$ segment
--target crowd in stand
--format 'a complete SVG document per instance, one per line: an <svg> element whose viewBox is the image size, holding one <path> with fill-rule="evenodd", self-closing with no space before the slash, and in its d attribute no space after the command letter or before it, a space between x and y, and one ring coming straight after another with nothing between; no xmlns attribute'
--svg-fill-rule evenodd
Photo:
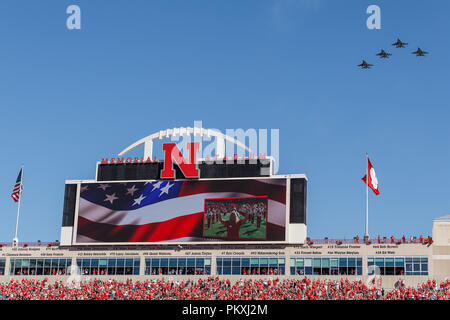
<svg viewBox="0 0 450 320"><path fill-rule="evenodd" d="M387 237L381 237L380 235L375 239L365 239L367 238L361 239L358 234L352 239L342 239L332 240L327 237L321 239L311 240L310 238L306 238L306 243L310 245L324 243L335 243L339 245L345 243L360 243L371 244L375 243L382 244L388 244L388 243L400 245L401 244L417 244L430 245L434 242L431 236L422 237L424 236L420 235L420 237L412 236L408 238L404 235L400 238L397 238L393 236Z"/></svg>
<svg viewBox="0 0 450 320"><path fill-rule="evenodd" d="M46 280L17 280L6 283L0 284L0 300L338 300L450 300L450 280L439 283L431 280L416 287L406 287L400 279L396 284L394 289L386 290L372 283L368 285L361 281L351 281L344 279L338 281L302 279L276 280L259 279L255 280L241 280L233 283L229 280L210 277L206 279L179 281L169 281L164 279L143 281L123 281L110 280L106 281L94 280L78 283L74 282L68 283L63 281L51 283Z"/></svg>

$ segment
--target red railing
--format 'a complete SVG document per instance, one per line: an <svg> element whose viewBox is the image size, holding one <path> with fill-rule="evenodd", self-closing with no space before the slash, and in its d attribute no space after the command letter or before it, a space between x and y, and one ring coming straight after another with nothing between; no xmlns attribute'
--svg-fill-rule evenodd
<svg viewBox="0 0 450 320"><path fill-rule="evenodd" d="M48 247L57 246L60 244L56 242L19 242L18 245L18 247ZM11 247L13 246L11 242L5 243L7 242L2 242L4 243L0 243L0 247Z"/></svg>
<svg viewBox="0 0 450 320"><path fill-rule="evenodd" d="M400 238L396 238L386 237L380 238L370 239L366 242L365 240L360 238L358 240L356 237L352 239L331 239L327 238L319 239L309 239L308 237L306 243L310 245L317 244L323 245L324 244L335 244L339 245L352 244L411 244L416 244L420 243L425 244L432 244L433 242L432 237L426 237ZM55 247L59 246L59 242L19 242L18 247ZM4 243L0 243L0 247L12 247L12 242Z"/></svg>
<svg viewBox="0 0 450 320"><path fill-rule="evenodd" d="M321 239L307 239L306 243L311 244L339 244L337 245L346 244L366 244L364 243L371 244L417 244L421 243L426 244L432 244L433 242L432 237L424 237L402 238L395 238L387 237L371 239L366 240L359 238L358 240L356 237L352 239L331 239L327 238Z"/></svg>

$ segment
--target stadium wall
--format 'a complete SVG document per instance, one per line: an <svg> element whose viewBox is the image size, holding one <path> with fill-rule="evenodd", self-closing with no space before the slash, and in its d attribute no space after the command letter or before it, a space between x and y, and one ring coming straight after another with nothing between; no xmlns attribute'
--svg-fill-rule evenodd
<svg viewBox="0 0 450 320"><path fill-rule="evenodd" d="M432 250L434 265L434 273L438 276L444 278L450 277L450 215L448 215L443 217L435 219L433 222L433 227L432 231L433 237L433 252Z"/></svg>
<svg viewBox="0 0 450 320"><path fill-rule="evenodd" d="M366 282L370 282L374 275L369 275L368 259L385 258L421 258L427 261L427 275L383 275L375 277L381 279L383 288L392 288L398 279L403 279L405 284L414 286L430 279L434 279L440 281L449 276L449 269L438 260L433 258L434 246L419 243L395 244L375 244L369 245L356 243L339 245L330 243L306 245L268 245L264 246L252 245L181 246L160 246L144 247L140 246L118 247L8 247L0 247L0 260L4 260L4 274L0 276L0 282L24 279L41 279L48 278L50 282L55 281L64 281L98 279L132 279L136 280L157 279L175 280L196 279L212 276L218 276L232 280L258 278L300 279L306 276L311 279L339 279L360 280ZM314 263L319 260L325 261L329 258L362 259L361 274L317 275L292 274L297 261L310 259ZM179 275L163 274L157 275L145 274L150 270L146 263L146 259L170 259L199 258L203 260L208 259L210 263L210 274L204 275ZM231 261L240 260L241 266L246 258L267 259L284 261L284 274L250 275L231 275L219 274L219 260L223 263L227 258ZM96 259L128 259L139 259L138 274L120 275L107 275L89 274L81 275L83 271L82 259L92 261ZM13 263L26 261L26 266L30 266L30 260L45 259L55 261L59 259L69 259L72 266L77 266L77 258L80 262L80 268L71 268L73 275L19 275L13 267Z"/></svg>

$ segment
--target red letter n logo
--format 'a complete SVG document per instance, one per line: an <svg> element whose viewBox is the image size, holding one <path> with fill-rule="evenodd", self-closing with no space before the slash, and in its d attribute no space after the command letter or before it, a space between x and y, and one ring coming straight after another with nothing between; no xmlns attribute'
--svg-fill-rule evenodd
<svg viewBox="0 0 450 320"><path fill-rule="evenodd" d="M175 178L175 172L173 169L173 159L177 163L180 169L186 178L199 178L200 174L196 161L197 152L201 145L197 142L191 142L187 144L187 148L189 152L189 163L187 163L185 159L175 143L167 143L163 144L163 150L165 154L164 167L161 171L161 179L170 178Z"/></svg>

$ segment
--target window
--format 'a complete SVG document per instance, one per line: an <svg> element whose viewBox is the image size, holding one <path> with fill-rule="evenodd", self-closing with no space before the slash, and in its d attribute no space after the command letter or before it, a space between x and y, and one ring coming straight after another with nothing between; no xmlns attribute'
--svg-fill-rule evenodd
<svg viewBox="0 0 450 320"><path fill-rule="evenodd" d="M339 273L339 262L338 258L331 258L330 261L330 274L333 275L338 275Z"/></svg>
<svg viewBox="0 0 450 320"><path fill-rule="evenodd" d="M177 261L177 273L178 275L182 275L186 274L186 269L187 271L186 264L186 259L184 258L178 258Z"/></svg>
<svg viewBox="0 0 450 320"><path fill-rule="evenodd" d="M356 258L357 266L357 273L358 275L362 275L362 258Z"/></svg>
<svg viewBox="0 0 450 320"><path fill-rule="evenodd" d="M261 274L260 273L259 262L259 258L250 258L250 274L255 275ZM225 270L224 271L225 273Z"/></svg>
<svg viewBox="0 0 450 320"><path fill-rule="evenodd" d="M290 258L290 274L293 275L362 275L362 257L327 257L315 258L295 257Z"/></svg>
<svg viewBox="0 0 450 320"><path fill-rule="evenodd" d="M387 275L394 275L394 258L390 257L388 257L383 260L385 260L384 263L385 264L384 269L384 274Z"/></svg>
<svg viewBox="0 0 450 320"><path fill-rule="evenodd" d="M55 275L69 275L71 267L72 262L72 258L48 259L28 258L24 259L12 258L10 260L10 275L44 275L48 276ZM0 258L0 275L4 274L5 267L4 260L2 266L2 261Z"/></svg>
<svg viewBox="0 0 450 320"><path fill-rule="evenodd" d="M1 276L5 275L5 271L6 259L0 259L0 276Z"/></svg>
<svg viewBox="0 0 450 320"><path fill-rule="evenodd" d="M107 274L110 275L115 275L116 265L116 259L106 259L107 263Z"/></svg>
<svg viewBox="0 0 450 320"><path fill-rule="evenodd" d="M368 274L373 275L376 271L381 275L428 275L428 257L368 257Z"/></svg>
<svg viewBox="0 0 450 320"><path fill-rule="evenodd" d="M116 275L123 275L125 274L125 270L124 266L125 262L125 260L126 259L118 258L116 262Z"/></svg>
<svg viewBox="0 0 450 320"><path fill-rule="evenodd" d="M321 274L324 275L329 275L330 273L330 258L322 258L321 261Z"/></svg>
<svg viewBox="0 0 450 320"><path fill-rule="evenodd" d="M177 273L177 259L175 258L170 258L169 261L169 272L167 272L171 275L176 275Z"/></svg>
<svg viewBox="0 0 450 320"><path fill-rule="evenodd" d="M260 275L265 275L269 274L268 263L268 258L259 258L259 265Z"/></svg>
<svg viewBox="0 0 450 320"><path fill-rule="evenodd" d="M145 274L148 275L211 275L211 258L193 258L175 257L167 258L164 257L160 258L145 258Z"/></svg>
<svg viewBox="0 0 450 320"><path fill-rule="evenodd" d="M347 275L348 270L347 266L347 258L339 258L339 266L338 271L339 269L339 275Z"/></svg>
<svg viewBox="0 0 450 320"><path fill-rule="evenodd" d="M304 261L305 265L305 269L304 274L309 275L313 274L312 273L312 259L310 258L305 258Z"/></svg>
<svg viewBox="0 0 450 320"><path fill-rule="evenodd" d="M234 258L218 257L216 260L217 275L284 275L285 269L285 258L252 257L244 257Z"/></svg>
<svg viewBox="0 0 450 320"><path fill-rule="evenodd" d="M239 275L241 272L241 259L239 258L232 258L232 270L231 270L233 275Z"/></svg>
<svg viewBox="0 0 450 320"><path fill-rule="evenodd" d="M89 258L85 259L79 258L76 260L77 270L77 274L88 275L139 275L140 263L140 258Z"/></svg>

